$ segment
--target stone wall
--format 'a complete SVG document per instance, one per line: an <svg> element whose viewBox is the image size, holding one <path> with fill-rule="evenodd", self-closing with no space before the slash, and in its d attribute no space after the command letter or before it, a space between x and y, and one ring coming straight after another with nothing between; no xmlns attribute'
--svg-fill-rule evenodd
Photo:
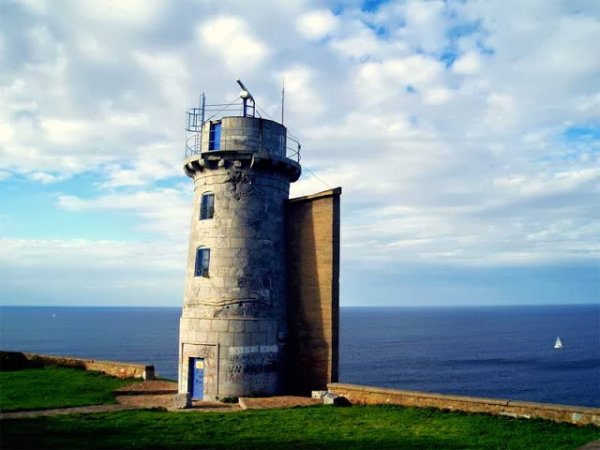
<svg viewBox="0 0 600 450"><path fill-rule="evenodd" d="M306 395L312 390L325 389L327 384L336 381L338 376L339 314L339 257L340 235L340 203L341 187L312 195L288 200L286 212L288 284L288 370L287 379L289 392Z"/></svg>
<svg viewBox="0 0 600 450"><path fill-rule="evenodd" d="M329 391L348 400L353 404L390 404L414 407L432 408L473 413L483 413L520 418L537 418L580 425L592 424L600 427L600 408L592 408L518 401L437 394L348 384L330 383L328 387Z"/></svg>
<svg viewBox="0 0 600 450"><path fill-rule="evenodd" d="M54 365L62 367L67 367L85 370L101 372L108 375L123 378L140 378L146 380L154 379L154 366L148 365L119 362L77 358L73 357L20 352L2 352L2 359L26 361L43 365Z"/></svg>

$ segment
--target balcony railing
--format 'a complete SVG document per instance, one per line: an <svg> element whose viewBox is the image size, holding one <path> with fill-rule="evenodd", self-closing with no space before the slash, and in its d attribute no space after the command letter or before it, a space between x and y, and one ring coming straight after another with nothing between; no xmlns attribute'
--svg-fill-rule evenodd
<svg viewBox="0 0 600 450"><path fill-rule="evenodd" d="M203 126L209 122L226 117L236 116L236 112L242 117L261 117L258 107L254 106L253 98L250 107L244 108L244 103L237 99L233 102L228 104L206 104L204 93L200 98L200 107L191 108L187 113L188 117L186 130L185 157L197 156L202 152L209 152L215 150L222 151L240 151L265 152L276 157L286 157L299 163L301 146L297 139L289 135L274 133L266 129L257 130L237 129L230 127L223 129L219 141L219 145L214 145L214 149L205 142L203 147Z"/></svg>
<svg viewBox="0 0 600 450"><path fill-rule="evenodd" d="M240 151L265 152L273 156L288 158L300 163L300 155L301 145L297 139L293 137L271 132L267 130L261 130L248 134L249 130L246 128L236 128L228 127L222 131L219 143L214 149L209 149L207 144L203 150L201 131L190 133L186 140L185 157L189 157L198 155L203 152L220 151Z"/></svg>

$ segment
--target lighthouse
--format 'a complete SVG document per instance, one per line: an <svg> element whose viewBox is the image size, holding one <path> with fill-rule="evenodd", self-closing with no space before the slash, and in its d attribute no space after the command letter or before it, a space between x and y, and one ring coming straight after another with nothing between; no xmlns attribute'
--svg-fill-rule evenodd
<svg viewBox="0 0 600 450"><path fill-rule="evenodd" d="M238 80L242 91L238 100L232 104L208 105L203 94L199 106L188 111L186 151L183 170L193 182L194 194L182 313L180 323L178 393L188 395L194 400L213 400L251 396L271 396L286 392L290 363L295 357L289 350L290 329L297 321L290 316L298 307L290 304L290 297L297 297L291 290L290 278L302 271L294 269L290 259L290 243L295 242L287 218L290 214L289 188L301 176L300 144L289 136L285 125L259 116L252 93Z"/></svg>

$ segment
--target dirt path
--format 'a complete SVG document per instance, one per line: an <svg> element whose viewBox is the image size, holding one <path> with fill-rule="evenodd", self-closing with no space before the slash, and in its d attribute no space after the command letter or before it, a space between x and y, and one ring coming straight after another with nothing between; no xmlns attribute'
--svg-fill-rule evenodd
<svg viewBox="0 0 600 450"><path fill-rule="evenodd" d="M137 409L153 409L158 408L178 412L233 412L248 409L291 408L319 404L323 401L303 397L285 396L262 398L241 398L239 404L227 404L219 402L199 401L194 401L189 409L176 409L173 396L177 391L177 383L161 380L153 380L133 384L117 390L116 395L117 404L73 407L45 410L37 410L0 413L0 420L60 415L119 411Z"/></svg>
<svg viewBox="0 0 600 450"><path fill-rule="evenodd" d="M225 404L218 402L193 402L192 407L184 410L175 409L173 397L177 390L177 383L161 380L153 380L132 384L119 389L115 392L117 404L84 406L39 410L34 410L10 412L0 412L0 420L26 418L72 414L79 414L120 411L138 409L152 409L159 408L173 411L190 412L222 412L239 411L240 407L236 404Z"/></svg>

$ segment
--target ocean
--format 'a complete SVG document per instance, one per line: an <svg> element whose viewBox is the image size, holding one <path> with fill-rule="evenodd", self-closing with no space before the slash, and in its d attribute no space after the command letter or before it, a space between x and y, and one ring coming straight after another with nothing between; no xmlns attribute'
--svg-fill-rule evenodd
<svg viewBox="0 0 600 450"><path fill-rule="evenodd" d="M475 307L438 308L340 308L340 382L442 393L600 407L600 305ZM178 321L181 308L41 307L0 307L0 349L14 350L153 364L160 376L173 379L177 376ZM561 338L565 348L558 350L553 348L557 335Z"/></svg>

